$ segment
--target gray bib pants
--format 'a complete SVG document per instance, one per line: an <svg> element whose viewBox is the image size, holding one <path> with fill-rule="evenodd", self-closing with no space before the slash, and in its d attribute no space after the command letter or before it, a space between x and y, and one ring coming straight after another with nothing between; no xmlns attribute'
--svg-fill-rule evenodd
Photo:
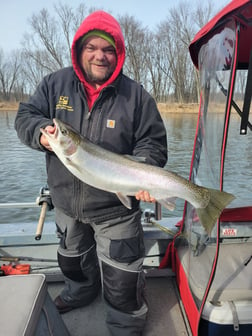
<svg viewBox="0 0 252 336"><path fill-rule="evenodd" d="M144 289L145 283L142 268L144 253L143 232L141 222L141 214L140 210L129 215L115 218L97 223L91 221L87 222L80 221L67 216L58 209L55 209L56 218L56 224L61 238L58 250L58 259L59 265L65 278L65 286L61 294L62 300L70 305L78 307L87 305L94 300L99 292L100 287L102 284L103 296L106 303L107 313L106 323L112 336L140 336L144 327L148 308L144 300Z"/></svg>

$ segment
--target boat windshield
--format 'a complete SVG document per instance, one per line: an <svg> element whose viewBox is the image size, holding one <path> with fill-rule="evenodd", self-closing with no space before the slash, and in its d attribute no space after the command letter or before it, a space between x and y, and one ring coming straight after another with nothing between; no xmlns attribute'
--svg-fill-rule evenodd
<svg viewBox="0 0 252 336"><path fill-rule="evenodd" d="M234 261L237 254L235 249L239 250L239 257L242 250L247 251L246 243L251 243L252 235L252 206L251 202L252 186L250 182L252 177L252 157L250 147L252 140L251 95L252 89L252 42L251 38L252 26L252 8L251 1L245 0L232 1L198 32L189 47L193 63L199 71L198 81L200 89L200 105L190 173L191 181L201 186L231 193L236 197L222 212L211 229L205 226L205 219L200 219L199 211L187 202L184 209L183 224L180 232L174 240L175 260L176 271L180 292L193 334L198 335L200 319L203 314L206 302L220 302L232 278L238 278L237 271ZM233 300L233 294L237 288L231 286L234 291L230 296ZM237 284L245 281L237 279Z"/></svg>
<svg viewBox="0 0 252 336"><path fill-rule="evenodd" d="M198 184L212 188L219 189L220 185L221 167L222 153L223 135L225 127L226 111L227 98L226 93L229 87L235 42L235 30L226 26L222 31L212 37L206 44L201 47L199 54L200 87L201 89L201 101L197 142L198 142L194 159L191 180Z"/></svg>
<svg viewBox="0 0 252 336"><path fill-rule="evenodd" d="M227 120L227 92L230 88L232 73L232 65L235 53L236 39L236 33L235 22L230 21L221 29L210 38L206 43L201 46L199 54L199 73L201 101L192 162L191 175L191 180L197 184L206 187L220 190L222 187L222 176L223 144L225 131ZM201 306L204 296L211 274L216 254L217 234L217 220L212 230L211 234L207 233L199 219L195 210L191 204L187 203L185 209L184 225L182 234L176 239L175 244L178 252L179 258L187 275L188 283L198 310ZM234 193L233 186L230 185L231 175L223 185L226 192ZM232 155L232 145L234 141L231 141L228 147L228 158ZM232 171L231 165L225 163L225 169L228 173ZM237 162L233 159L232 165ZM234 113L234 118L237 118L236 113Z"/></svg>

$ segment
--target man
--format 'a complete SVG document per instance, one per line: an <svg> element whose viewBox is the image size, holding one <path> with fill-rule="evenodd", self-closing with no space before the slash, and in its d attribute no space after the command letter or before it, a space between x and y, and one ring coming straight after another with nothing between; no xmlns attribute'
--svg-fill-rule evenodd
<svg viewBox="0 0 252 336"><path fill-rule="evenodd" d="M155 202L148 191L140 191L132 199L132 210L123 206L115 194L96 189L81 182L68 171L52 151L46 139L40 132L40 128L46 128L51 132L55 131L52 120L55 117L69 124L84 136L100 146L118 153L144 157L147 163L163 167L167 159L167 146L165 129L153 98L137 83L122 74L122 69L125 58L125 50L124 39L118 22L106 12L98 11L88 16L82 23L75 35L72 46L72 59L73 67L63 69L45 77L28 103L21 103L15 122L15 127L20 138L26 145L46 152L48 181L55 210L56 225L61 238L58 254L59 265L65 278L65 289L54 301L60 313L64 313L75 308L89 304L96 297L100 287L101 279L103 283L103 293L107 307L107 324L112 336L141 335L145 322L147 311L147 306L144 300L144 279L142 269L144 254L144 248L139 201Z"/></svg>

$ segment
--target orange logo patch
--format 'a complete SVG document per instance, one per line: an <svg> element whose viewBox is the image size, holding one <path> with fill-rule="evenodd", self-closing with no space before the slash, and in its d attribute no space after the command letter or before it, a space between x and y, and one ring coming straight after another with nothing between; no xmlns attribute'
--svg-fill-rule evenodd
<svg viewBox="0 0 252 336"><path fill-rule="evenodd" d="M107 128L115 128L115 120L112 120L108 119L107 122Z"/></svg>

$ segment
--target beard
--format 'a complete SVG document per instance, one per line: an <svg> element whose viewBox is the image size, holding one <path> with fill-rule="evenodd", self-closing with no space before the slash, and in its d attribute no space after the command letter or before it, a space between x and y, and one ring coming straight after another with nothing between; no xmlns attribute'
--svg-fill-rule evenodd
<svg viewBox="0 0 252 336"><path fill-rule="evenodd" d="M109 70L107 71L103 74L101 73L97 74L92 71L91 68L84 70L85 79L90 83L93 83L101 85L105 83L111 76L113 72L114 71Z"/></svg>

